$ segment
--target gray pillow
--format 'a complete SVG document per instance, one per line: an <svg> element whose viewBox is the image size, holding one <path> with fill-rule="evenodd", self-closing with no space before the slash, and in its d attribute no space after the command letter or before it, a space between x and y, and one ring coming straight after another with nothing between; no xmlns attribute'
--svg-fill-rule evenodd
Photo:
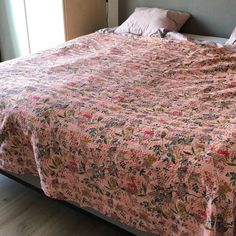
<svg viewBox="0 0 236 236"><path fill-rule="evenodd" d="M160 9L158 8L152 8L142 7L140 8L136 8L133 14L120 26L115 30L115 33L120 34L129 33L141 36L151 36L155 34L162 34L166 31L179 31L184 24L190 17L189 13L177 11Z"/></svg>

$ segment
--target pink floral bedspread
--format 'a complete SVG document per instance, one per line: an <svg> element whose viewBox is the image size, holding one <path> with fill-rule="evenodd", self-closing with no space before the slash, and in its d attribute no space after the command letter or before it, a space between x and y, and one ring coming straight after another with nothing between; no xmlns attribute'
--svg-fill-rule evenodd
<svg viewBox="0 0 236 236"><path fill-rule="evenodd" d="M39 175L43 189L47 195L57 199L65 199L75 201L83 207L91 207L112 218L143 231L153 232L163 236L178 235L236 235L236 55L224 49L197 45L191 42L169 41L157 38L127 37L110 34L94 33L94 34L73 40L60 47L24 58L2 63L0 67L0 168L14 173Z"/></svg>

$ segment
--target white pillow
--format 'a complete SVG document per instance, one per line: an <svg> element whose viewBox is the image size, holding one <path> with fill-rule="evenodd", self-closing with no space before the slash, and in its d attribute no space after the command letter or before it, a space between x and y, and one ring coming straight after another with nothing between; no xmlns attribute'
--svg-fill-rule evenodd
<svg viewBox="0 0 236 236"><path fill-rule="evenodd" d="M155 34L162 34L166 31L179 31L180 29L189 18L191 14L184 12L170 10L166 10L157 8L150 8L142 7L140 8L136 8L133 14L120 26L115 30L115 33L120 34L130 33L141 36L151 36Z"/></svg>
<svg viewBox="0 0 236 236"><path fill-rule="evenodd" d="M236 45L236 27L235 27L229 39L225 44L228 45Z"/></svg>

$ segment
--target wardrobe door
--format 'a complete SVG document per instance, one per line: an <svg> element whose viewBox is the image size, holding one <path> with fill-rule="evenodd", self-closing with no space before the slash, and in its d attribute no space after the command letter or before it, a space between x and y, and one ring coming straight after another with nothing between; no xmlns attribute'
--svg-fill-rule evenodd
<svg viewBox="0 0 236 236"><path fill-rule="evenodd" d="M30 48L31 53L57 46L65 41L64 24L63 4L63 0L25 0L26 8L26 13L27 19Z"/></svg>
<svg viewBox="0 0 236 236"><path fill-rule="evenodd" d="M65 26L65 30L66 40L70 40L79 36L91 33L99 29L103 28L107 26L106 11L106 0L64 0L64 12Z"/></svg>

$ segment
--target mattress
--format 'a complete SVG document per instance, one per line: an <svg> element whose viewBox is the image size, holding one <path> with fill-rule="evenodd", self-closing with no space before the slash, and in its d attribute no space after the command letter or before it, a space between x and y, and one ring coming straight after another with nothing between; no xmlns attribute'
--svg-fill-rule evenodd
<svg viewBox="0 0 236 236"><path fill-rule="evenodd" d="M235 198L236 112L235 108L236 92L236 54L226 49L197 44L187 41L170 41L158 38L138 37L127 37L111 34L96 33L67 42L59 47L35 54L31 56L0 64L0 168L17 174L32 174L39 177L42 188L48 197L76 202L82 207L89 207L115 220L142 231L163 235L210 235L214 233L232 236L235 231Z"/></svg>

